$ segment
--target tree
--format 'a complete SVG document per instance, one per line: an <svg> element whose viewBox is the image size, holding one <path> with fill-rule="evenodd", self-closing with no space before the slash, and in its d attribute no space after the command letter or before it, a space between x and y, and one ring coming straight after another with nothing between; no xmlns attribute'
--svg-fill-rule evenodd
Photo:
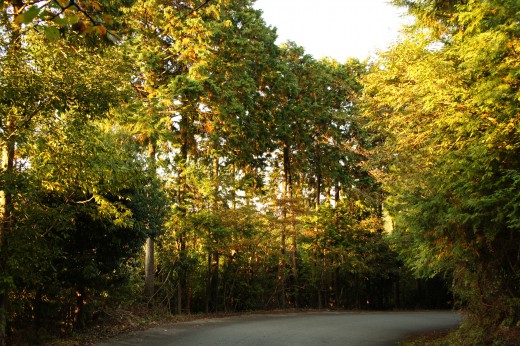
<svg viewBox="0 0 520 346"><path fill-rule="evenodd" d="M96 308L116 294L118 289L127 283L136 255L141 250L151 222L160 223L162 206L160 195L153 187L153 181L144 168L146 163L136 149L136 143L129 139L128 134L111 122L102 123L82 122L70 113L57 116L54 120L40 124L27 143L19 147L20 159L32 163L27 170L27 185L32 188L21 190L16 200L13 215L17 221L10 237L9 257L7 264L19 294L11 293L13 304L24 306L15 313L22 315L17 322L34 323L35 327L54 329L53 322L63 322L64 331L82 328L89 322ZM152 207L143 196L154 192L157 206Z"/></svg>
<svg viewBox="0 0 520 346"><path fill-rule="evenodd" d="M291 41L281 46L281 60L277 79L271 90L273 119L270 125L272 135L272 173L270 177L273 188L273 195L277 196L280 219L280 244L279 279L280 303L284 305L286 281L285 268L287 262L289 267L288 278L291 304L298 305L298 243L299 233L298 219L303 214L318 211L322 202L334 203L331 199L332 192L339 204L341 189L345 189L348 181L353 181L358 159L354 158L356 135L354 131L355 108L353 106L361 87L357 79L362 68L360 62L352 61L342 64L332 60L317 61Z"/></svg>
<svg viewBox="0 0 520 346"><path fill-rule="evenodd" d="M196 106L196 102L190 100L193 89L197 90L197 85L200 73L197 67L205 65L207 58L207 40L208 32L203 21L206 17L213 18L216 12L215 7L208 1L195 2L175 1L167 4L162 1L146 1L134 5L129 12L132 23L133 31L125 38L131 59L135 61L132 82L136 92L134 115L126 120L148 151L152 163L150 170L156 174L157 165L156 159L165 153L159 149L165 147L167 152L179 146L185 163L190 139L188 135L191 124L189 120L190 113L182 111ZM154 238L160 234L159 230L153 230L147 240L145 268L145 295L150 301L154 294L154 275L155 271ZM173 143L174 137L172 130L180 128L180 143ZM175 121L176 114L180 114L180 122Z"/></svg>
<svg viewBox="0 0 520 346"><path fill-rule="evenodd" d="M119 65L113 63L114 56L104 55L102 51L91 45L98 40L96 35L79 36L74 26L86 18L93 24L92 17L87 10L72 2L67 10L58 1L32 5L19 0L10 2L2 2L0 20L2 21L0 62L1 66L0 82L2 86L1 96L1 135L0 142L2 187L0 191L0 267L2 267L2 287L0 291L0 344L5 344L5 306L9 280L9 272L3 270L8 259L6 245L14 221L12 215L22 173L17 159L16 150L34 129L34 124L53 116L57 112L74 109L86 116L98 116L102 114L123 95L117 82L109 81L111 77L117 75ZM98 32L106 36L106 30L102 30L100 26L94 25L88 30ZM62 35L68 39L58 40Z"/></svg>
<svg viewBox="0 0 520 346"><path fill-rule="evenodd" d="M518 287L519 264L516 259L518 236L518 160L512 159L518 155L518 99L515 86L518 82L518 51L517 3L505 1L476 2L398 1L408 6L418 19L417 24L399 44L381 56L380 65L368 76L365 96L367 116L371 119L373 129L383 134L374 139L381 144L373 157L373 172L379 176L389 194L388 203L396 223L396 235L401 241L401 251L410 265L425 276L445 272L454 278L453 289L463 300L478 324L492 331L498 326L513 326L519 320ZM485 342L493 333L477 334L476 342Z"/></svg>
<svg viewBox="0 0 520 346"><path fill-rule="evenodd" d="M237 173L261 167L263 163L261 157L269 144L267 126L270 121L269 109L265 99L271 85L278 56L274 31L266 26L259 11L252 8L252 1L233 1L228 4L222 4L220 21L212 21L209 26L211 37L210 61L206 67L211 72L204 81L204 90L201 96L201 104L203 109L200 113L201 128L199 128L200 140L198 147L211 165L212 192L208 197L211 202L212 213L220 213L229 207L236 208ZM219 254L216 252L211 255L215 264L212 268L212 282L218 281ZM217 285L211 288L214 297ZM219 305L214 301L213 308Z"/></svg>

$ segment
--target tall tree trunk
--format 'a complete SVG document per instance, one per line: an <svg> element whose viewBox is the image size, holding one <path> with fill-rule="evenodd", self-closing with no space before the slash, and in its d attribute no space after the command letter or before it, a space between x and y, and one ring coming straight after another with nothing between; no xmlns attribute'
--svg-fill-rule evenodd
<svg viewBox="0 0 520 346"><path fill-rule="evenodd" d="M314 281L316 285L316 294L318 306L319 307L317 308L321 310L323 305L321 291L321 277L317 277L320 275L321 267L319 264L319 260L318 255L319 251L317 242L316 242L313 247L313 265L312 267L313 271L312 275L314 279Z"/></svg>
<svg viewBox="0 0 520 346"><path fill-rule="evenodd" d="M285 289L285 279L284 275L285 259L285 247L286 239L285 230L285 226L282 226L280 241L280 250L278 268L278 278L277 276L278 284L278 288L277 290L279 294L279 302L282 308L286 308Z"/></svg>
<svg viewBox="0 0 520 346"><path fill-rule="evenodd" d="M7 260L5 250L6 250L7 240L12 228L13 197L12 192L14 187L12 183L14 173L14 166L16 135L16 125L14 116L7 112L5 120L5 125L4 140L0 142L0 174L5 182L0 188L0 274L6 279L10 276L6 267ZM7 327L7 310L8 300L7 287L0 287L0 346L5 346L7 342L6 325ZM13 20L11 28L11 36L7 54L16 57L21 48L20 36L21 38L20 26ZM13 12L15 16L19 14L24 5L23 0L16 0L12 2Z"/></svg>
<svg viewBox="0 0 520 346"><path fill-rule="evenodd" d="M318 171L317 173L316 180L316 184L315 189L316 193L315 200L315 208L317 212L321 203L321 192L322 184L321 179L322 181L321 171Z"/></svg>
<svg viewBox="0 0 520 346"><path fill-rule="evenodd" d="M177 314L182 314L182 306L183 298L182 300L183 290L180 278L177 286ZM180 277L180 274L179 275Z"/></svg>
<svg viewBox="0 0 520 346"><path fill-rule="evenodd" d="M211 286L211 312L218 312L219 308L218 294L219 284L219 266L220 258L219 254L216 250L212 255L212 259L211 263L212 267L211 280L210 284Z"/></svg>
<svg viewBox="0 0 520 346"><path fill-rule="evenodd" d="M154 241L152 237L148 237L146 240L145 251L145 295L148 300L149 305L154 294L154 286L155 262L154 245Z"/></svg>
<svg viewBox="0 0 520 346"><path fill-rule="evenodd" d="M208 313L210 312L210 306L211 286L211 282L212 262L212 257L210 252L208 252L207 257L207 270L206 285L205 306L205 312Z"/></svg>
<svg viewBox="0 0 520 346"><path fill-rule="evenodd" d="M322 184L321 165L320 158L318 153L316 153L316 168L315 203L315 210L318 214L321 201L321 190ZM319 304L319 309L322 309L327 302L322 295L325 291L324 282L324 278L326 266L325 267L326 256L325 250L324 248L321 254L323 256L320 267L319 265L320 271L318 296ZM320 231L317 223L315 226L315 236L317 237L316 241L318 240ZM318 243L317 245L317 253L320 254Z"/></svg>
<svg viewBox="0 0 520 346"><path fill-rule="evenodd" d="M209 238L214 242L208 257L208 277L207 300L210 300L207 304L207 310L215 313L218 309L218 299L219 277L219 266L218 239L213 237L210 231ZM214 213L218 213L218 199L219 177L219 160L218 156L215 156L212 161L213 167L212 166L213 200L212 208Z"/></svg>
<svg viewBox="0 0 520 346"><path fill-rule="evenodd" d="M291 246L290 250L291 272L292 275L290 288L293 294L293 303L295 308L299 307L299 281L298 264L297 253L298 249L297 242L296 214L293 197L293 188L292 169L290 159L290 153L288 149L283 155L288 159L284 159L285 167L285 176L286 194L288 198L288 202L290 219L290 236Z"/></svg>
<svg viewBox="0 0 520 346"><path fill-rule="evenodd" d="M298 259L297 254L298 250L297 245L297 232L295 222L293 217L292 223L291 240L291 259L292 281L292 288L294 296L294 307L299 309L300 303L299 279L298 264Z"/></svg>
<svg viewBox="0 0 520 346"><path fill-rule="evenodd" d="M336 208L339 205L340 201L340 185L339 181L336 181L334 192L334 202Z"/></svg>
<svg viewBox="0 0 520 346"><path fill-rule="evenodd" d="M205 309L206 313L218 311L218 299L219 277L219 264L220 258L218 252L214 251L209 253L208 252L207 263L207 277L206 286Z"/></svg>
<svg viewBox="0 0 520 346"><path fill-rule="evenodd" d="M155 263L154 242L153 235L148 235L150 236L146 239L145 252L145 295L148 300L149 305L150 304L155 292L154 293L155 275ZM152 172L152 174L156 174L155 169L156 171L156 144L153 138L149 138L148 143L148 151L150 162L150 169ZM150 230L149 228L150 234L157 230Z"/></svg>
<svg viewBox="0 0 520 346"><path fill-rule="evenodd" d="M86 301L86 293L85 288L81 287L77 289L76 296L76 303L74 319L74 328L77 329L82 329L85 327L86 321L85 303Z"/></svg>
<svg viewBox="0 0 520 346"><path fill-rule="evenodd" d="M231 194L232 208L234 210L236 210L237 205L236 202L237 197L236 190L236 165L234 164L232 164L231 170L232 170L231 174L232 184Z"/></svg>
<svg viewBox="0 0 520 346"><path fill-rule="evenodd" d="M178 293L177 298L177 311L180 315L183 310L183 302L186 304L184 309L189 315L189 301L187 286L187 279L186 256L186 243L184 235L182 233L178 235L178 241L179 249L178 247L179 254L179 258L180 266L178 272L178 282L177 289Z"/></svg>
<svg viewBox="0 0 520 346"><path fill-rule="evenodd" d="M12 181L14 170L15 143L14 136L14 124L8 115L6 126L7 129L6 134L7 140L1 144L1 168L0 172L5 178L5 182L0 191L0 271L1 275L9 275L6 266L7 259L5 252L7 239L12 227L12 218L13 202L10 182ZM0 346L6 345L7 303L7 287L2 287L0 294Z"/></svg>
<svg viewBox="0 0 520 346"><path fill-rule="evenodd" d="M178 202L180 209L181 217L185 218L187 214L186 205L186 198L188 188L186 178L186 167L188 160L189 145L188 132L188 126L189 120L186 114L182 116L180 123L181 157L181 171L178 176ZM180 315L183 310L183 301L184 303L184 310L188 315L190 312L190 291L188 288L188 277L186 261L186 238L183 232L178 233L179 257L180 266L178 274L179 279L178 284L178 289L177 310Z"/></svg>
<svg viewBox="0 0 520 346"><path fill-rule="evenodd" d="M0 271L2 276L9 275L6 266L6 262L7 258L5 253L6 241L7 236L11 230L11 212L13 205L12 196L9 188L6 183L0 192ZM7 287L1 287L0 294L0 346L6 345L7 304ZM7 143L3 143L2 152L2 169L0 174L4 174L7 178L6 181L9 181L9 177L13 170L14 147Z"/></svg>
<svg viewBox="0 0 520 346"><path fill-rule="evenodd" d="M280 248L278 272L278 282L279 300L282 308L286 308L287 303L286 298L286 280L285 276L286 248L287 226L289 222L288 218L289 190L291 183L290 148L287 144L284 144L283 153L283 173L282 194L282 221L280 239Z"/></svg>

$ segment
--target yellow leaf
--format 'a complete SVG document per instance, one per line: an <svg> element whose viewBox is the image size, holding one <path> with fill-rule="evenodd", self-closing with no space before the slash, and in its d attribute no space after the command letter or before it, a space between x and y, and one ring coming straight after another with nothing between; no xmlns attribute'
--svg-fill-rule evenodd
<svg viewBox="0 0 520 346"><path fill-rule="evenodd" d="M100 11L101 11L101 5L97 2L93 1L91 4L94 9Z"/></svg>
<svg viewBox="0 0 520 346"><path fill-rule="evenodd" d="M18 24L19 25L23 23L24 19L24 15L23 13L21 14L16 15L15 20L14 18L14 23Z"/></svg>
<svg viewBox="0 0 520 346"><path fill-rule="evenodd" d="M106 27L102 25L98 26L97 25L97 29L98 33L102 36L105 36L107 33Z"/></svg>
<svg viewBox="0 0 520 346"><path fill-rule="evenodd" d="M112 17L110 15L104 14L103 17L104 22L108 24L111 24L113 21Z"/></svg>

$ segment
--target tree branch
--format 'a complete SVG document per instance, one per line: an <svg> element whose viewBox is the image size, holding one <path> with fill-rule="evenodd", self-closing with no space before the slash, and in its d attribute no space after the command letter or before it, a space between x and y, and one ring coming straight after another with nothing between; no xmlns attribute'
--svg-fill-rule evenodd
<svg viewBox="0 0 520 346"><path fill-rule="evenodd" d="M204 3L201 4L194 9L193 9L192 13L199 10L200 9L208 4L211 0L205 0Z"/></svg>
<svg viewBox="0 0 520 346"><path fill-rule="evenodd" d="M74 1L76 0L70 0L69 7L71 3L79 12L83 14L91 21L94 26L101 24L103 23L97 21L85 10L78 4Z"/></svg>
<svg viewBox="0 0 520 346"><path fill-rule="evenodd" d="M185 16L189 16L195 12L199 10L208 4L211 0L205 0L204 2L194 8L183 4L181 4L182 7L189 10L191 11Z"/></svg>
<svg viewBox="0 0 520 346"><path fill-rule="evenodd" d="M52 20L65 12L65 10L66 10L72 6L73 6L73 1L69 2L70 3L66 6L65 7L60 4L59 1L55 0L54 0L54 4L55 3L60 7L61 11L50 18L50 20Z"/></svg>

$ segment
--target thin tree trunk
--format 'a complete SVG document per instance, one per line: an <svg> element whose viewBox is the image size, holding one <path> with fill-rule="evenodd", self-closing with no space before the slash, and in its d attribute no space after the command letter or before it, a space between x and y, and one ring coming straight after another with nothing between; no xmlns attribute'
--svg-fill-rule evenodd
<svg viewBox="0 0 520 346"><path fill-rule="evenodd" d="M187 213L186 206L186 197L188 188L186 178L186 167L188 160L189 143L188 136L188 115L183 115L180 122L181 152L181 171L178 177L178 202L180 206L181 217L185 218ZM186 259L186 238L182 232L178 234L179 250L179 260L181 264L179 269L178 296L178 314L182 313L183 300L185 304L184 310L189 314L190 312L190 292L187 286L188 278Z"/></svg>
<svg viewBox="0 0 520 346"><path fill-rule="evenodd" d="M334 197L335 206L337 207L339 205L340 201L340 186L339 182L336 182L335 186Z"/></svg>
<svg viewBox="0 0 520 346"><path fill-rule="evenodd" d="M206 287L206 313L218 311L218 295L219 275L218 271L220 258L218 252L214 251L208 254L208 275Z"/></svg>
<svg viewBox="0 0 520 346"><path fill-rule="evenodd" d="M211 286L211 312L218 312L219 306L218 296L219 282L219 264L220 258L219 253L215 251L212 255L212 259L211 263L212 267Z"/></svg>
<svg viewBox="0 0 520 346"><path fill-rule="evenodd" d="M154 244L154 240L150 237L146 238L145 253L145 294L150 304L150 301L154 294L154 276L155 272L154 268L155 268Z"/></svg>
<svg viewBox="0 0 520 346"><path fill-rule="evenodd" d="M148 300L149 304L154 295L155 273L155 262L154 245L154 241L153 236L150 235L146 240L145 253L145 295ZM148 144L148 151L150 162L152 174L155 174L156 146L155 141L150 137ZM152 234L154 230L149 230Z"/></svg>
<svg viewBox="0 0 520 346"><path fill-rule="evenodd" d="M322 262L320 266L319 291L318 290L319 309L322 309L327 302L323 298L322 294L324 291L324 287L325 263L325 250L323 250L323 257ZM318 213L321 201L320 199L321 193L321 170L319 156L317 155L316 179L315 194L316 192L315 199L315 209L316 213ZM318 223L315 226L315 233L316 237L319 237L319 232ZM320 253L318 244L318 249L317 253Z"/></svg>
<svg viewBox="0 0 520 346"><path fill-rule="evenodd" d="M324 308L327 308L329 301L329 294L326 280L327 272L327 252L325 247L323 250L322 266L321 271L320 286L324 296L323 297L323 302Z"/></svg>
<svg viewBox="0 0 520 346"><path fill-rule="evenodd" d="M182 304L183 298L182 300L183 291L181 281L180 283L180 279L177 286L177 314L182 314Z"/></svg>
<svg viewBox="0 0 520 346"><path fill-rule="evenodd" d="M291 184L290 150L288 145L284 145L283 152L283 173L284 171L282 189L282 222L280 240L280 248L278 272L278 285L279 295L282 308L286 308L287 304L285 294L286 289L285 266L287 226L288 222L288 212L289 192L289 188Z"/></svg>
<svg viewBox="0 0 520 346"><path fill-rule="evenodd" d="M282 308L286 308L285 289L285 279L284 275L285 257L285 241L286 243L285 234L285 227L282 227L280 243L280 250L278 268L278 283L279 301Z"/></svg>
<svg viewBox="0 0 520 346"><path fill-rule="evenodd" d="M212 311L217 312L218 310L218 299L219 277L219 263L218 242L218 238L216 241L217 243L214 250L213 250L211 263L212 267L211 274L211 307ZM219 157L215 156L213 159L213 177L214 201L213 210L216 214L218 212L218 208L219 180L220 169L219 162Z"/></svg>
<svg viewBox="0 0 520 346"><path fill-rule="evenodd" d="M191 283L190 285L187 289L186 306L186 312L187 314L191 314L191 308L192 292L193 294L192 290Z"/></svg>
<svg viewBox="0 0 520 346"><path fill-rule="evenodd" d="M6 266L5 250L7 237L11 231L12 223L12 215L13 204L12 195L9 182L14 172L14 157L15 153L14 136L10 135L6 142L2 143L1 162L1 169L0 173L7 177L6 183L0 191L0 272L4 275L9 275ZM0 346L6 345L7 303L8 298L6 292L2 290L0 294ZM14 132L13 124L11 120L7 120L7 133L10 134Z"/></svg>
<svg viewBox="0 0 520 346"><path fill-rule="evenodd" d="M315 207L317 212L319 209L319 207L321 203L320 197L321 199L321 188L322 186L321 181L322 179L321 172L318 172L316 179L316 184L315 188L316 192L316 197L315 195L316 202Z"/></svg>
<svg viewBox="0 0 520 346"><path fill-rule="evenodd" d="M290 252L291 260L292 286L291 288L293 292L294 297L294 307L298 308L300 304L299 300L299 283L298 260L297 255L298 251L297 238L296 217L296 213L293 198L293 184L290 159L288 163L287 174L287 193L289 198L290 204L289 203L290 209L291 237L291 248Z"/></svg>
<svg viewBox="0 0 520 346"><path fill-rule="evenodd" d="M300 304L299 279L298 264L297 251L297 239L296 228L293 222L292 229L292 237L291 260L291 264L293 279L294 303L294 308L298 308Z"/></svg>
<svg viewBox="0 0 520 346"><path fill-rule="evenodd" d="M321 275L319 279L317 275L320 275L321 266L319 265L318 252L319 252L317 242L314 246L313 253L313 271L314 271L313 275L316 285L317 295L318 307L321 311L323 305L322 301L321 290Z"/></svg>
<svg viewBox="0 0 520 346"><path fill-rule="evenodd" d="M74 321L74 328L77 329L82 329L85 327L86 321L85 303L86 299L86 293L84 288L78 288L77 292L76 293L76 303Z"/></svg>
<svg viewBox="0 0 520 346"><path fill-rule="evenodd" d="M219 266L218 239L213 237L210 230L208 236L210 241L214 242L213 249L209 249L208 258L208 273L206 299L206 312L216 312L218 309L218 299L219 277ZM213 168L212 166L213 202L211 206L214 213L218 212L219 165L219 159L216 155L212 160Z"/></svg>
<svg viewBox="0 0 520 346"><path fill-rule="evenodd" d="M235 210L236 210L237 206L236 199L237 199L236 188L236 165L234 164L232 164L231 170L232 170L231 174L232 184L231 196L232 204L232 209Z"/></svg>
<svg viewBox="0 0 520 346"><path fill-rule="evenodd" d="M212 258L211 253L208 253L207 258L207 273L206 286L205 307L205 312L208 313L210 312L210 305L211 285L211 279L210 281L211 275L212 266L211 264Z"/></svg>
<svg viewBox="0 0 520 346"><path fill-rule="evenodd" d="M178 249L179 253L179 259L180 265L178 271L178 283L177 288L178 292L177 299L177 311L180 315L183 310L183 302L186 304L184 309L189 315L189 303L187 293L188 293L187 284L187 276L186 253L186 241L184 236L181 232L178 237L178 241L179 247Z"/></svg>

